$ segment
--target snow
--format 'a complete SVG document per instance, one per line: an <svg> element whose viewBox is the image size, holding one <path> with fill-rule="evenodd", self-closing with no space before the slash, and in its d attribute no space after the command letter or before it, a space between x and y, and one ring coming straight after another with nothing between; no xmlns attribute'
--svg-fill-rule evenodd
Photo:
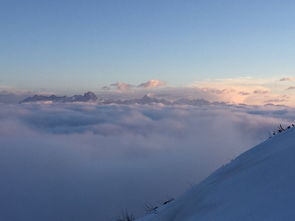
<svg viewBox="0 0 295 221"><path fill-rule="evenodd" d="M258 221L265 220L269 221L288 220L294 220L295 214L294 204L295 199L295 129L294 127L271 138L242 154L234 160L217 170L202 182L188 191L176 200L169 203L161 207L154 213L139 219L136 221L208 221Z"/></svg>

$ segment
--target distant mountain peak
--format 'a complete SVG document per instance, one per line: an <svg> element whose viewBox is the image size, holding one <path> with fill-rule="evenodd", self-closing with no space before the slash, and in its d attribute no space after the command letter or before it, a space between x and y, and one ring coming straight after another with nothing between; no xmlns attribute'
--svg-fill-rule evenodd
<svg viewBox="0 0 295 221"><path fill-rule="evenodd" d="M29 97L28 97L23 100L19 102L21 103L32 103L41 102L60 103L64 103L83 102L94 102L97 100L97 96L92 92L90 91L85 93L83 94L85 95L74 95L69 97L67 96L60 96L52 95L48 96L42 95L36 95Z"/></svg>
<svg viewBox="0 0 295 221"><path fill-rule="evenodd" d="M212 103L207 100L203 99L195 99L181 98L177 100L173 101L168 100L164 98L159 98L150 93L148 93L139 98L132 98L123 100L117 99L100 99L97 104L118 104L129 105L136 104L147 105L151 104L174 105L188 105L199 106L215 104L218 105L217 103ZM58 103L64 103L87 102L94 102L98 99L94 92L89 91L81 95L65 96L47 95L49 96L43 95L34 95L30 97L23 99L20 103Z"/></svg>

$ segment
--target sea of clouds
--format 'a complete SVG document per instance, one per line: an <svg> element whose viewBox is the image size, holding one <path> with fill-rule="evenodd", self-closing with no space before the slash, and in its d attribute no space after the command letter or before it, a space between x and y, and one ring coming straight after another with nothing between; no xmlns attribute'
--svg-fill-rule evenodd
<svg viewBox="0 0 295 221"><path fill-rule="evenodd" d="M215 169L230 161L239 154L269 137L271 132L280 124L287 125L295 120L295 110L287 107L215 106L203 106L123 105L67 104L0 104L0 209L1 207L0 220L39 220L46 221L59 220L84 221L114 220L126 209L138 216L144 214L144 204L158 204L187 190L207 176Z"/></svg>

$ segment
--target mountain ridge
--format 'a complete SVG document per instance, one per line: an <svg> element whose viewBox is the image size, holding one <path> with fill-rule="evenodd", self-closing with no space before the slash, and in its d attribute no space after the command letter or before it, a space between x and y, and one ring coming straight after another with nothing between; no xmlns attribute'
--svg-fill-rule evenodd
<svg viewBox="0 0 295 221"><path fill-rule="evenodd" d="M61 103L65 103L70 102L68 103L77 102L94 102L97 100L97 96L92 92L91 91L84 93L84 95L74 95L69 97L67 96L60 96L52 95L48 96L44 95L36 95L29 97L26 98L19 102L20 103L25 103L44 102Z"/></svg>
<svg viewBox="0 0 295 221"><path fill-rule="evenodd" d="M192 99L182 98L172 101L168 100L164 98L159 98L146 94L140 98L133 98L121 100L122 99L102 99L98 100L97 96L92 92L87 92L82 95L74 95L69 97L67 96L60 96L52 95L48 96L44 95L36 95L28 97L20 101L19 103L46 103L62 103L85 102L96 102L100 104L106 105L111 104L129 105L134 104L152 104L175 105L189 105L198 106L215 104L226 104L221 102L211 102L207 100L201 98L197 99Z"/></svg>

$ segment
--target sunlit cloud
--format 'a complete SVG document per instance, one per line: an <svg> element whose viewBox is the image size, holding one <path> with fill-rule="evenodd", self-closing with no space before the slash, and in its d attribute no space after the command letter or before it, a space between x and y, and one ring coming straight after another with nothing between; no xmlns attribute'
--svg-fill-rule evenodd
<svg viewBox="0 0 295 221"><path fill-rule="evenodd" d="M187 86L177 87L170 85L163 81L157 80L151 80L137 84L132 84L125 82L117 82L101 88L103 90L96 91L99 98L125 99L138 98L142 97L146 94L152 93L155 97L167 99L171 101L182 98L193 99L204 99L213 102L224 102L234 104L261 105L269 104L280 105L295 106L295 88L292 84L291 78L283 78L273 77L265 79L263 78L247 77L241 78L214 79L210 80L199 81ZM33 92L28 92L24 93L20 90L14 89L7 86L0 86L0 103L14 103L24 98L23 95L28 95L32 96ZM35 94L48 94L48 91L42 91Z"/></svg>
<svg viewBox="0 0 295 221"><path fill-rule="evenodd" d="M119 82L111 84L109 86L105 86L101 89L106 90L110 90L114 89L121 92L133 90L140 89L150 89L162 87L167 85L166 82L160 81L161 80L157 80L153 79L155 80L150 80L146 82L141 83L137 85L133 85L128 83L123 82Z"/></svg>
<svg viewBox="0 0 295 221"><path fill-rule="evenodd" d="M286 97L282 96L282 97L275 98L268 100L266 100L266 103L283 103L288 101L288 97Z"/></svg>
<svg viewBox="0 0 295 221"><path fill-rule="evenodd" d="M291 94L286 94L286 83L292 80L289 78L283 78L278 82L282 82L282 84L278 83L277 78L270 78L266 79L260 78L252 78L248 77L246 78L239 78L221 79L206 81L196 82L193 86L210 93L217 95L218 99L221 101L232 103L242 103L252 105L262 105L270 103L284 105L294 106L295 96ZM291 90L294 88L290 86L287 90Z"/></svg>
<svg viewBox="0 0 295 221"><path fill-rule="evenodd" d="M279 80L280 81L294 81L295 79L295 78L291 77L284 77Z"/></svg>
<svg viewBox="0 0 295 221"><path fill-rule="evenodd" d="M116 82L118 83L114 83L110 85L111 88L115 88L116 90L123 91L127 91L133 88L134 88L134 86L130 84L122 82Z"/></svg>
<svg viewBox="0 0 295 221"><path fill-rule="evenodd" d="M259 89L252 92L255 94L266 94L270 92L269 90L259 90Z"/></svg>
<svg viewBox="0 0 295 221"><path fill-rule="evenodd" d="M165 82L158 80L149 80L149 81L142 83L137 86L139 88L146 88L144 89L151 88L156 88L161 87L166 85L166 82Z"/></svg>
<svg viewBox="0 0 295 221"><path fill-rule="evenodd" d="M287 90L295 90L295 86L291 86L286 89Z"/></svg>

